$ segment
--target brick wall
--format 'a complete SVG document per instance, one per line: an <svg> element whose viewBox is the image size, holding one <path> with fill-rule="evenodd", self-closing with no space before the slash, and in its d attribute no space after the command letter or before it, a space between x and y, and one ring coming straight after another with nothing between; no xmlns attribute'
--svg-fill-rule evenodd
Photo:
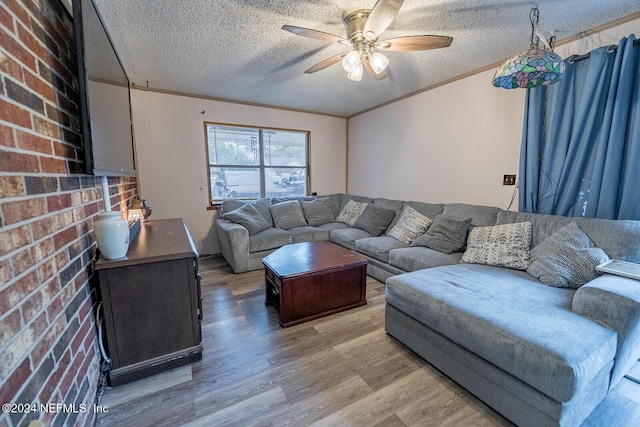
<svg viewBox="0 0 640 427"><path fill-rule="evenodd" d="M95 289L91 266L96 248L92 222L105 207L99 178L82 174L84 157L79 132L77 72L72 18L58 0L3 0L0 4L0 385L0 403L84 403L90 409L88 413L57 411L28 413L0 413L0 427L26 425L31 419L41 419L48 425L87 425L91 423L99 376L99 361L94 314ZM122 209L138 194L135 178L108 178L113 209Z"/></svg>

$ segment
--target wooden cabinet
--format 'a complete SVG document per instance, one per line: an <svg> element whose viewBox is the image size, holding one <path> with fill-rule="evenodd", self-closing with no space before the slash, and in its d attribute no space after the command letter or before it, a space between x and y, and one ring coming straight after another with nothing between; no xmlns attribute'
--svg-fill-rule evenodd
<svg viewBox="0 0 640 427"><path fill-rule="evenodd" d="M202 314L197 252L187 229L182 219L148 221L142 224L138 236L131 242L126 258L115 260L98 259L95 266L99 282L99 292L103 305L107 350L112 361L110 376L111 385L119 385L200 359L202 355L201 332L201 320Z"/></svg>

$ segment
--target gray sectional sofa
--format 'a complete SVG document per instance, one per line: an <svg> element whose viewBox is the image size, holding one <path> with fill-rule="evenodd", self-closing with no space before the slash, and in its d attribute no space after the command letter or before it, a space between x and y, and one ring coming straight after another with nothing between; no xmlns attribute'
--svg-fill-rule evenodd
<svg viewBox="0 0 640 427"><path fill-rule="evenodd" d="M381 230L376 217L367 217L366 226L354 227L339 221L281 229L270 227L250 235L245 227L223 217L241 207L239 202L224 202L221 208L222 218L215 220L223 255L236 272L262 268L261 258L283 244L308 240L327 240L364 254L369 260L369 274L386 283L386 331L514 423L533 426L556 425L574 426L583 423L602 400L611 395L616 386L640 356L640 281L613 275L597 275L592 265L606 257L640 263L640 221L618 221L576 218L511 212L491 207L460 204L432 204L334 194L323 198L322 202L331 207L331 215L318 222L338 217L351 198L385 210L395 211L394 218L379 236L371 235ZM471 230L464 247L450 253L444 253L427 246L405 243L389 235L407 205L431 219L440 216L467 220ZM289 201L261 199L252 203L268 223L272 205ZM308 223L317 224L312 214Z"/></svg>

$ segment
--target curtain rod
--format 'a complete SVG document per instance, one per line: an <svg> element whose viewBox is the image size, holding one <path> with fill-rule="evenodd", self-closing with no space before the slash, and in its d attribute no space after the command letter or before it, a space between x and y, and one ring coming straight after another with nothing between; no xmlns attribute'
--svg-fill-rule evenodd
<svg viewBox="0 0 640 427"><path fill-rule="evenodd" d="M590 52L583 55L573 55L568 58L568 60L572 63L583 60L587 59L590 57L591 53ZM613 52L618 49L618 45L613 45L609 46L609 52ZM633 46L635 47L639 45L640 45L640 39L635 39L633 42Z"/></svg>

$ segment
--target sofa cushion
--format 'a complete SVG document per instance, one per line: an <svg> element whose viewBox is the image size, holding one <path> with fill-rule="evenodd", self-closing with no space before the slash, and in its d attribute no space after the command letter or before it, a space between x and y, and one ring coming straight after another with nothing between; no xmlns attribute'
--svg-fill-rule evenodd
<svg viewBox="0 0 640 427"><path fill-rule="evenodd" d="M307 242L309 241L328 240L329 238L329 231L325 229L321 229L316 227L306 226L301 227L296 227L286 230L291 233L293 243Z"/></svg>
<svg viewBox="0 0 640 427"><path fill-rule="evenodd" d="M400 248L404 248L408 246L407 244L400 241L399 240L389 236L378 236L380 237L363 238L355 241L355 250L364 255L378 260L388 264L389 262L389 251Z"/></svg>
<svg viewBox="0 0 640 427"><path fill-rule="evenodd" d="M353 201L355 200L349 200L343 208L335 220L342 222L352 227L357 219L362 213L368 204L368 203Z"/></svg>
<svg viewBox="0 0 640 427"><path fill-rule="evenodd" d="M367 204L365 208L356 220L352 226L366 231L373 236L378 236L383 233L394 218L396 214L395 210L375 206L372 204Z"/></svg>
<svg viewBox="0 0 640 427"><path fill-rule="evenodd" d="M611 369L616 349L616 334L608 328L570 309L575 289L555 288L541 284L526 272L477 264L460 264L426 269L390 277L386 283L386 302L475 354L557 401L567 402L591 382L601 371Z"/></svg>
<svg viewBox="0 0 640 427"><path fill-rule="evenodd" d="M363 230L355 228L347 227L349 228L334 229L330 231L329 236L329 240L332 242L340 245L351 250L355 250L355 242L359 239L372 237L370 234Z"/></svg>
<svg viewBox="0 0 640 427"><path fill-rule="evenodd" d="M414 241L417 237L425 233L433 221L416 210L409 205L405 205L399 220L396 224L387 234L407 244L409 244Z"/></svg>
<svg viewBox="0 0 640 427"><path fill-rule="evenodd" d="M335 216L333 212L331 202L329 198L325 197L307 201L301 201L302 206L308 225L312 226L316 226L335 221Z"/></svg>
<svg viewBox="0 0 640 427"><path fill-rule="evenodd" d="M271 199L267 198L261 198L248 202L241 200L230 199L224 200L218 209L218 214L222 217L227 213L237 209L247 203L253 204L256 208L270 225L273 226L273 222L270 211Z"/></svg>
<svg viewBox="0 0 640 427"><path fill-rule="evenodd" d="M256 252L271 249L278 248L284 245L292 243L292 237L290 232L277 228L272 227L249 237L249 252Z"/></svg>
<svg viewBox="0 0 640 427"><path fill-rule="evenodd" d="M532 226L530 222L481 227L477 227L470 231L467 248L462 257L461 263L469 263L483 264L522 270L526 270L530 264L530 250L532 230Z"/></svg>
<svg viewBox="0 0 640 427"><path fill-rule="evenodd" d="M638 242L640 238L640 221L628 220L614 220L590 218L578 218L508 211L500 211L497 217L497 224L532 221L533 229L532 247L536 246L563 226L574 221L589 237L596 247L603 249L610 258L633 262L640 263L640 246Z"/></svg>
<svg viewBox="0 0 640 427"><path fill-rule="evenodd" d="M226 213L222 216L226 219L243 226L247 229L250 236L271 227L271 224L266 221L262 215L254 205L250 203L246 203L231 212Z"/></svg>
<svg viewBox="0 0 640 427"><path fill-rule="evenodd" d="M450 203L444 205L443 214L458 218L472 218L471 226L475 227L480 226L491 226L496 224L497 216L498 212L503 210L497 207L478 205L474 205L459 203Z"/></svg>
<svg viewBox="0 0 640 427"><path fill-rule="evenodd" d="M437 266L456 264L461 260L462 253L458 252L447 254L425 247L419 246L391 250L389 253L389 264L392 266L408 272L426 268L439 267Z"/></svg>
<svg viewBox="0 0 640 427"><path fill-rule="evenodd" d="M432 219L439 215L443 213L444 207L445 205L441 203L437 204L414 201L409 201L405 204L410 206L428 218Z"/></svg>
<svg viewBox="0 0 640 427"><path fill-rule="evenodd" d="M308 225L303 215L300 202L296 200L287 201L272 205L270 208L275 227L285 230L296 227L302 227Z"/></svg>
<svg viewBox="0 0 640 427"><path fill-rule="evenodd" d="M329 231L333 230L346 228L350 228L347 224L340 222L332 222L324 224L323 224L316 227L317 228Z"/></svg>
<svg viewBox="0 0 640 427"><path fill-rule="evenodd" d="M471 222L471 218L461 219L444 215L437 215L424 234L418 237L412 242L412 246L424 246L445 253L452 253L458 251L464 247L469 226Z"/></svg>
<svg viewBox="0 0 640 427"><path fill-rule="evenodd" d="M591 240L578 226L575 222L570 222L531 250L531 263L527 272L546 284L557 287L571 287L576 288L596 278L599 274L594 267L610 259L601 248L596 248Z"/></svg>

